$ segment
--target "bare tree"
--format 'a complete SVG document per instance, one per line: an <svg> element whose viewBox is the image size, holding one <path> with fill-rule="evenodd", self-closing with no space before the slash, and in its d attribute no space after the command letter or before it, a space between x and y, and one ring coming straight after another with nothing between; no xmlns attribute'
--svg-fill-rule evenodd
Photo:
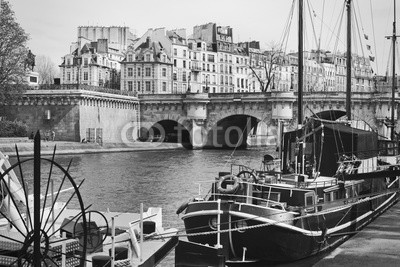
<svg viewBox="0 0 400 267"><path fill-rule="evenodd" d="M38 72L39 76L39 84L51 84L54 82L54 78L58 75L58 70L55 63L51 60L49 56L42 55L38 55L36 58L36 65L35 70Z"/></svg>
<svg viewBox="0 0 400 267"><path fill-rule="evenodd" d="M282 62L283 57L283 53L278 44L274 42L270 42L268 51L260 52L259 54L251 53L250 63L249 67L254 75L260 83L260 87L262 92L266 92L274 83L275 75L278 69ZM252 66L252 62L256 62L256 64Z"/></svg>
<svg viewBox="0 0 400 267"><path fill-rule="evenodd" d="M19 96L27 87L27 69L28 49L25 47L28 40L28 36L25 32L15 20L14 12L12 11L8 2L6 1L1 1L0 18L0 104L11 100Z"/></svg>

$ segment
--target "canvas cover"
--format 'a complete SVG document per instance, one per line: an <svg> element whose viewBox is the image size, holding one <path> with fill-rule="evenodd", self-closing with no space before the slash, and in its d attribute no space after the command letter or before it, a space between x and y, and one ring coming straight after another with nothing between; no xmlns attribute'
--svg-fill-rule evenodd
<svg viewBox="0 0 400 267"><path fill-rule="evenodd" d="M378 150L378 135L374 132L357 129L344 124L326 121L314 120L301 130L293 131L284 134L283 142L283 152L284 172L289 171L295 159L297 150L296 147L296 140L299 139L299 131L301 131L301 136L308 135L305 139L306 145L304 152L306 163L311 164L315 162L316 169L322 175L327 176L331 176L335 174L337 169L339 158L344 155L349 156L355 156L360 159L364 159L377 156ZM300 140L305 140L301 138Z"/></svg>

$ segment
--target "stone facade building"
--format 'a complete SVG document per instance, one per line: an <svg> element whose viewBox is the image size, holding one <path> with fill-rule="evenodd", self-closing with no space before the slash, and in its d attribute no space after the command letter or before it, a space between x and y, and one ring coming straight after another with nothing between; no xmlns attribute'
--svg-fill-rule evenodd
<svg viewBox="0 0 400 267"><path fill-rule="evenodd" d="M85 85L118 89L120 88L120 63L123 59L128 46L133 43L134 36L130 31L128 27L100 27L80 26L77 30L77 41L71 45L70 53L63 57L63 61L60 65L60 83L64 85L68 85L75 84L77 89L81 85Z"/></svg>
<svg viewBox="0 0 400 267"><path fill-rule="evenodd" d="M132 47L128 48L125 59L121 62L122 66L121 71L121 90L137 92L143 94L171 94L173 89L172 84L172 63L170 58L165 51L160 43L152 41L148 35L145 42L140 44L136 49Z"/></svg>

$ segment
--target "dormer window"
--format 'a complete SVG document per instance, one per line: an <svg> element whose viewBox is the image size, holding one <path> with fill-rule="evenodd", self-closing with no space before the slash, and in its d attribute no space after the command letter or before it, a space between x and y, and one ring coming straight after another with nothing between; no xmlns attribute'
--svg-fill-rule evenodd
<svg viewBox="0 0 400 267"><path fill-rule="evenodd" d="M150 61L150 54L147 54L145 55L146 61Z"/></svg>
<svg viewBox="0 0 400 267"><path fill-rule="evenodd" d="M128 54L128 62L132 62L133 60L133 55L132 54Z"/></svg>

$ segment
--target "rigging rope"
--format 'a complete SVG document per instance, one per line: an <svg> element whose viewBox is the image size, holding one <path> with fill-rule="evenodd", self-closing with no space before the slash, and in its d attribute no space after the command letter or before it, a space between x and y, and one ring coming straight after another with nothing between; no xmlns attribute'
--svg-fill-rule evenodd
<svg viewBox="0 0 400 267"><path fill-rule="evenodd" d="M375 49L374 53L376 61L374 62L378 62L378 58L376 41L375 29L374 24L375 26L373 18L374 17L372 13L372 4L371 0L370 1L370 9L371 17L372 31L373 35L374 51ZM379 72L378 64L374 64L376 65L376 73L380 73Z"/></svg>

